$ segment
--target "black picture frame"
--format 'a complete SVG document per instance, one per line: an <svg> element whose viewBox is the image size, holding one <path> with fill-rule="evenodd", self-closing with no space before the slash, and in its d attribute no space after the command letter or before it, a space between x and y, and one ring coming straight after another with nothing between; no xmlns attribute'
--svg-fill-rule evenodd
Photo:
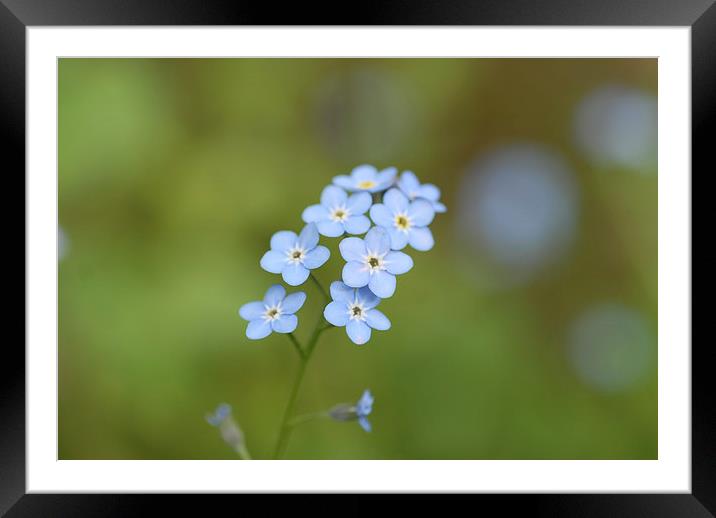
<svg viewBox="0 0 716 518"><path fill-rule="evenodd" d="M434 0L370 1L350 11L337 3L331 6L301 3L216 2L189 0L0 0L0 128L6 161L6 180L21 177L25 164L25 31L28 26L99 25L517 25L691 26L692 33L692 168L706 173L716 115L716 7L713 0L459 0ZM688 494L553 495L479 496L497 500L503 513L526 507L531 515L560 516L660 516L699 517L716 515L716 417L710 397L714 383L708 353L711 343L692 341L692 492ZM6 340L3 346L4 371L0 379L0 513L9 516L120 516L140 514L145 507L145 498L137 495L25 495L25 353L19 341ZM161 496L166 514L173 503ZM182 497L180 504L186 510L187 501Z"/></svg>

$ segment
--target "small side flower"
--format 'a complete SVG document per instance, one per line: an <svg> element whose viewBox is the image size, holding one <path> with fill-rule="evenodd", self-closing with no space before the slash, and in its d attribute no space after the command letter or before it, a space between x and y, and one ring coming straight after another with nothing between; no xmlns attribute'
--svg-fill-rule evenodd
<svg viewBox="0 0 716 518"><path fill-rule="evenodd" d="M206 420L212 426L218 428L223 439L243 460L250 460L251 458L245 442L245 437L243 432L239 426L232 417L231 412L231 406L225 403L221 403L212 414L206 414Z"/></svg>
<svg viewBox="0 0 716 518"><path fill-rule="evenodd" d="M348 337L357 345L363 345L369 341L372 329L384 331L392 327L389 319L380 311L375 308L382 300L366 287L354 289L339 281L335 281L331 285L330 290L333 301L328 304L324 310L324 316L327 321L335 326L341 327L345 326Z"/></svg>
<svg viewBox="0 0 716 518"><path fill-rule="evenodd" d="M303 305L306 299L306 294L300 291L286 295L286 290L280 285L273 285L267 291L263 300L246 303L239 310L239 316L249 322L246 331L247 338L255 340L265 338L274 331L280 333L291 333L297 328L298 320L295 314Z"/></svg>
<svg viewBox="0 0 716 518"><path fill-rule="evenodd" d="M367 418L371 413L374 400L370 390L366 389L359 400L355 405L345 404L338 404L329 411L329 416L336 421L344 421L357 420L360 426L367 432L371 432L372 428L371 424Z"/></svg>

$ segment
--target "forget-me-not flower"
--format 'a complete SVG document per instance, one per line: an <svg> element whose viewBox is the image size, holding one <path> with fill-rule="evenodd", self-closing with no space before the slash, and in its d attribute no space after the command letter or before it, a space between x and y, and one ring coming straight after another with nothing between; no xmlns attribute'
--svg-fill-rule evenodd
<svg viewBox="0 0 716 518"><path fill-rule="evenodd" d="M372 205L372 196L366 192L358 192L349 196L341 187L330 185L323 189L319 204L309 206L303 211L302 218L306 223L315 223L319 233L327 237L339 237L346 232L350 234L363 234L370 228L371 223L368 217L364 215Z"/></svg>
<svg viewBox="0 0 716 518"><path fill-rule="evenodd" d="M373 227L364 238L350 237L342 240L339 245L340 253L347 262L344 266L342 273L343 282L348 286L354 288L360 288L366 285L376 295L381 298L388 298L394 294L396 287L396 280L395 275L403 274L409 271L413 266L413 259L403 252L391 251L391 242L387 231L381 227Z"/></svg>
<svg viewBox="0 0 716 518"><path fill-rule="evenodd" d="M212 426L219 428L223 440L237 452L241 458L248 460L252 458L246 446L244 433L239 426L234 420L231 415L231 406L225 403L221 403L216 409L213 414L208 414L206 417L207 422Z"/></svg>
<svg viewBox="0 0 716 518"><path fill-rule="evenodd" d="M356 405L356 412L358 417L358 421L360 425L366 432L370 432L372 428L370 423L366 417L372 412L372 407L374 399L370 391L366 389L359 400Z"/></svg>
<svg viewBox="0 0 716 518"><path fill-rule="evenodd" d="M401 174L397 184L398 188L407 196L410 201L418 199L424 199L430 202L433 208L436 213L443 213L447 210L445 205L439 201L440 195L440 191L438 187L429 183L421 184L416 175L411 171L405 171Z"/></svg>
<svg viewBox="0 0 716 518"><path fill-rule="evenodd" d="M208 414L206 417L207 422L212 426L217 427L221 425L231 414L231 407L228 403L219 404L213 414Z"/></svg>
<svg viewBox="0 0 716 518"><path fill-rule="evenodd" d="M240 316L249 322L246 331L246 336L251 339L263 339L274 331L280 333L291 333L296 329L298 320L295 314L302 306L307 298L304 292L297 292L286 295L286 290L280 285L273 285L267 291L263 300L246 303L239 310Z"/></svg>
<svg viewBox="0 0 716 518"><path fill-rule="evenodd" d="M260 264L263 269L271 273L281 274L284 281L291 286L297 286L305 282L309 275L311 270L322 266L330 256L329 250L323 246L318 246L319 234L315 223L308 223L298 236L292 231L280 231L274 234L269 242L271 250L267 251L261 259Z"/></svg>
<svg viewBox="0 0 716 518"><path fill-rule="evenodd" d="M427 226L432 222L435 212L430 202L421 198L411 202L399 189L394 188L387 191L383 198L383 203L372 205L370 215L375 224L385 228L390 236L392 250L399 250L403 248L409 243L412 248L421 251L430 250L434 245L434 240L431 231Z"/></svg>
<svg viewBox="0 0 716 518"><path fill-rule="evenodd" d="M354 289L339 281L334 281L329 288L333 301L327 305L324 311L324 316L328 322L335 326L345 326L348 337L357 345L365 344L371 338L371 329L382 330L388 330L391 324L388 318L380 311L375 308L382 300L366 287Z"/></svg>
<svg viewBox="0 0 716 518"><path fill-rule="evenodd" d="M369 165L362 165L353 169L350 175L339 175L333 178L333 183L338 186L350 191L366 191L372 193L383 191L387 189L393 184L397 170L396 168L392 167L379 171L373 166Z"/></svg>
<svg viewBox="0 0 716 518"><path fill-rule="evenodd" d="M342 404L334 406L329 412L329 416L338 421L348 421L357 419L360 425L366 432L370 432L372 428L367 416L372 412L372 407L374 400L370 390L366 389L359 400L355 405L347 404Z"/></svg>

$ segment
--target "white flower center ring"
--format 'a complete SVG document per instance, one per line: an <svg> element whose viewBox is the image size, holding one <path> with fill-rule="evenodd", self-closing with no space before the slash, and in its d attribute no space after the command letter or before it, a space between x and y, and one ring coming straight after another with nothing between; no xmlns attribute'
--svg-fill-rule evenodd
<svg viewBox="0 0 716 518"><path fill-rule="evenodd" d="M297 245L290 249L286 252L287 258L287 262L292 263L302 263L306 255L305 249L304 249Z"/></svg>
<svg viewBox="0 0 716 518"><path fill-rule="evenodd" d="M346 220L350 215L349 210L344 206L337 206L330 210L329 218L335 222L342 222Z"/></svg>
<svg viewBox="0 0 716 518"><path fill-rule="evenodd" d="M282 312L281 305L280 304L273 306L266 306L266 309L263 315L264 320L269 321L276 320L281 317Z"/></svg>
<svg viewBox="0 0 716 518"><path fill-rule="evenodd" d="M412 221L406 213L398 213L394 215L394 224L397 229L406 232L410 229L412 225Z"/></svg>

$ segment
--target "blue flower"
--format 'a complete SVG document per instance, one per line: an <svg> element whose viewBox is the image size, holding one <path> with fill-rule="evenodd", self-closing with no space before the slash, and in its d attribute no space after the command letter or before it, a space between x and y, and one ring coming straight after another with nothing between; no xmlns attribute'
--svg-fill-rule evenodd
<svg viewBox="0 0 716 518"><path fill-rule="evenodd" d="M251 339L263 339L274 331L280 333L291 333L296 329L298 320L295 314L302 306L307 298L304 292L296 292L286 296L286 290L280 285L273 285L267 291L263 300L246 303L239 310L239 315L249 322L246 331L246 336Z"/></svg>
<svg viewBox="0 0 716 518"><path fill-rule="evenodd" d="M427 226L432 222L435 212L430 201L419 199L411 202L400 190L394 188L385 193L382 204L376 204L371 207L370 215L375 224L385 228L390 236L392 250L399 250L403 248L409 243L412 248L421 251L430 250L434 245L434 240L431 231Z"/></svg>
<svg viewBox="0 0 716 518"><path fill-rule="evenodd" d="M367 432L371 432L372 427L367 417L372 411L372 407L374 400L370 390L366 389L359 400L356 405L356 412L360 426Z"/></svg>
<svg viewBox="0 0 716 518"><path fill-rule="evenodd" d="M431 202L433 208L436 213L443 213L447 210L445 205L439 201L440 195L440 191L438 187L430 183L421 184L415 174L411 171L404 171L401 175L397 183L398 188L407 196L410 201L418 199L424 199Z"/></svg>
<svg viewBox="0 0 716 518"><path fill-rule="evenodd" d="M367 416L372 412L372 407L374 399L370 391L366 389L359 400L356 404L350 404L344 403L335 406L328 411L328 415L333 419L337 421L347 421L358 420L359 424L366 432L370 432L372 428Z"/></svg>
<svg viewBox="0 0 716 518"><path fill-rule="evenodd" d="M330 291L333 301L328 304L324 310L324 318L334 326L345 326L348 337L357 345L365 344L371 338L371 329L382 330L388 330L391 324L388 318L380 311L374 308L380 303L380 299L366 287L358 289L353 289L338 280L330 285Z"/></svg>
<svg viewBox="0 0 716 518"><path fill-rule="evenodd" d="M321 203L307 207L303 212L302 217L305 222L316 224L319 233L327 237L339 237L346 232L352 234L363 234L370 228L371 222L365 214L372 204L372 196L366 192L358 192L349 197L343 189L332 185L324 188L321 195Z"/></svg>
<svg viewBox="0 0 716 518"><path fill-rule="evenodd" d="M403 274L409 271L413 266L413 259L405 253L390 250L390 238L386 230L380 227L374 227L366 234L365 239L354 237L345 238L340 242L339 247L342 256L347 262L344 266L342 273L343 282L348 286L354 288L360 288L366 286L377 296L381 298L389 298L395 293L396 281L395 275Z"/></svg>
<svg viewBox="0 0 716 518"><path fill-rule="evenodd" d="M387 168L379 172L374 166L368 165L362 165L353 169L350 175L340 175L333 178L333 183L338 186L350 191L366 191L372 193L384 191L392 185L397 172L396 168L392 167Z"/></svg>
<svg viewBox="0 0 716 518"><path fill-rule="evenodd" d="M214 413L206 416L207 422L212 426L217 427L221 425L226 419L230 417L231 413L231 406L225 403L221 403L223 404L218 405Z"/></svg>
<svg viewBox="0 0 716 518"><path fill-rule="evenodd" d="M323 246L318 246L319 236L315 223L308 223L298 236L292 231L280 231L274 234L270 241L271 250L265 253L260 262L261 267L271 273L282 274L283 281L292 286L297 286L305 282L309 275L311 270L322 266L330 256L329 250Z"/></svg>

